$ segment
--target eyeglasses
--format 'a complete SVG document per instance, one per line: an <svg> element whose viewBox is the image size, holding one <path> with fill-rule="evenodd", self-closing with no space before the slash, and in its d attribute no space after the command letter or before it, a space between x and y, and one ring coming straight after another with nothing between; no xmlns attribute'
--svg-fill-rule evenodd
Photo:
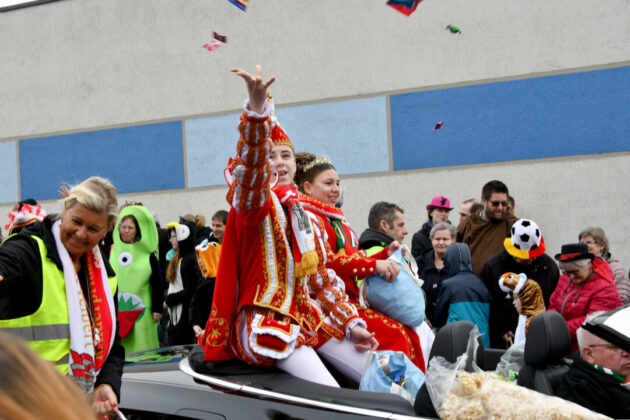
<svg viewBox="0 0 630 420"><path fill-rule="evenodd" d="M509 203L508 201L490 201L490 202L493 207L497 207L500 205L502 205L504 207L508 207Z"/></svg>
<svg viewBox="0 0 630 420"><path fill-rule="evenodd" d="M596 244L597 242L592 240L588 240L586 241L582 241L583 244L589 245Z"/></svg>
<svg viewBox="0 0 630 420"><path fill-rule="evenodd" d="M605 347L611 351L616 353L617 352L621 351L621 348L612 344L608 343L604 343L600 344L596 344L585 346L588 347L594 348L597 347Z"/></svg>
<svg viewBox="0 0 630 420"><path fill-rule="evenodd" d="M565 270L561 271L564 272L562 273L568 276L576 275L580 270L578 269L574 270Z"/></svg>

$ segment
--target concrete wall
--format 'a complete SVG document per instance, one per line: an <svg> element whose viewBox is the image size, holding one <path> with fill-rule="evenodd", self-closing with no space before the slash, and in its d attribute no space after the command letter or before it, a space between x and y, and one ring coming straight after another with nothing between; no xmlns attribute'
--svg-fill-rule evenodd
<svg viewBox="0 0 630 420"><path fill-rule="evenodd" d="M225 0L149 0L123 1L60 0L49 4L0 13L0 38L6 42L0 54L0 214L6 214L17 198L39 198L50 212L60 208L52 199L60 182L74 183L94 173L112 178L124 199L143 201L163 223L187 212L210 214L225 206L222 170L234 149L238 109L246 93L242 81L228 72L233 65L249 69L260 62L265 74L279 77L272 89L280 119L298 149L329 154L343 176L346 215L359 233L366 227L368 207L378 200L395 201L403 207L412 234L426 218L424 207L433 195L446 194L455 206L468 197L478 197L483 183L496 177L506 182L517 201L517 215L534 219L542 228L550 255L557 253L562 243L576 240L578 231L588 225L601 225L611 237L611 250L630 266L630 232L623 213L630 205L627 193L630 157L630 47L630 3L624 0L507 1L425 0L409 18L384 5L385 0L253 1L245 14ZM213 53L201 48L214 30L227 35L229 43ZM444 30L449 23L462 29L460 35ZM445 122L441 130L432 130L437 121Z"/></svg>

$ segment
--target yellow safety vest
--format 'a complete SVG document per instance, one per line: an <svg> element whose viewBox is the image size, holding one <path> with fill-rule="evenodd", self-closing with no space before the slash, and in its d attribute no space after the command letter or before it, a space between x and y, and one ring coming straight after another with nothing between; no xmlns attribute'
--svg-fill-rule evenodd
<svg viewBox="0 0 630 420"><path fill-rule="evenodd" d="M64 375L68 375L70 341L69 316L64 275L51 259L47 258L47 251L43 240L37 236L30 235L38 244L42 265L42 300L40 306L33 314L8 320L0 320L0 329L17 336L26 341L29 346L43 358L53 363L58 370ZM116 290L117 285L116 276L109 278L109 284L113 295Z"/></svg>

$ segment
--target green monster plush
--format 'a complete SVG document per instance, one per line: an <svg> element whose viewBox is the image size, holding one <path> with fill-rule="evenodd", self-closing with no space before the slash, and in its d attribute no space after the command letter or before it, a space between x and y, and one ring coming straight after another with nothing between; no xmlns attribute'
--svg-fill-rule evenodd
<svg viewBox="0 0 630 420"><path fill-rule="evenodd" d="M150 279L152 272L149 258L152 253L157 255L158 247L158 231L153 217L147 208L139 205L131 205L124 208L120 213L113 234L113 246L110 258L110 263L117 275L118 283L118 302L119 331L126 353L155 348L159 347L157 328L153 320L152 311L161 312L161 308L152 308L152 289L150 283ZM139 230L136 234L137 240L132 243L124 243L120 236L119 225L126 216L134 216Z"/></svg>

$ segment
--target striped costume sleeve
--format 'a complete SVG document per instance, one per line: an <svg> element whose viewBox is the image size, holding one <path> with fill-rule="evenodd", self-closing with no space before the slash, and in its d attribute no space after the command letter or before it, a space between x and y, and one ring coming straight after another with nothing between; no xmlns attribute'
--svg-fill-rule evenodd
<svg viewBox="0 0 630 420"><path fill-rule="evenodd" d="M237 145L237 157L231 161L229 168L233 177L227 197L228 202L241 214L253 210L262 209L269 198L272 169L269 161L272 145L269 135L270 130L269 121L269 116L273 109L271 104L267 103L263 114L258 114L247 109L246 101L238 128L240 135Z"/></svg>

